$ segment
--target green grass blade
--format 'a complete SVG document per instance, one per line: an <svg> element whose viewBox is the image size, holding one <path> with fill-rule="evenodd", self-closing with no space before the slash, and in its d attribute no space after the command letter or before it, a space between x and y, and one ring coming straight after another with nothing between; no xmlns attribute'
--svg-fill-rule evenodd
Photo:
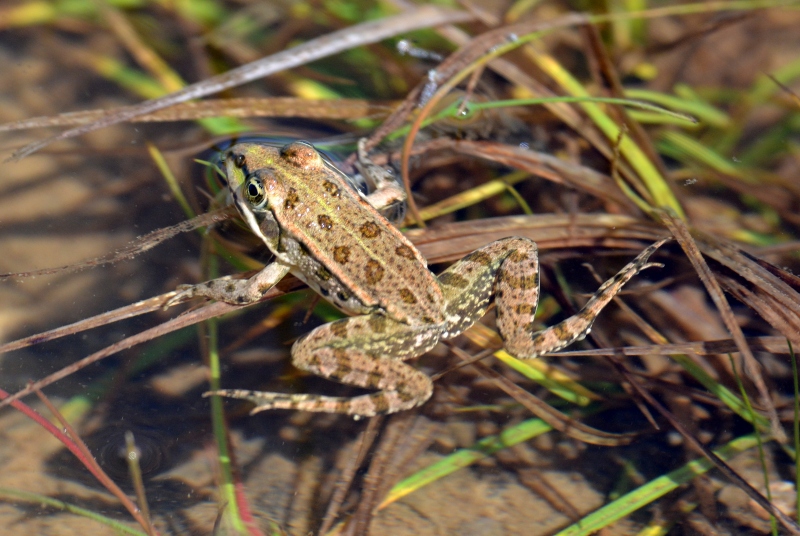
<svg viewBox="0 0 800 536"><path fill-rule="evenodd" d="M585 517L576 523L559 532L556 536L587 536L601 529L660 498L683 484L687 483L697 476L703 474L714 467L713 463L705 458L695 460L676 470L655 479L625 495ZM714 452L721 460L726 461L739 454L756 446L757 442L755 435L748 435L736 439Z"/></svg>
<svg viewBox="0 0 800 536"><path fill-rule="evenodd" d="M709 375L698 365L686 355L671 355L672 359L679 363L690 375L712 393L729 408L740 417L755 426L764 433L768 433L770 429L769 421L762 415L755 413L752 414L748 411L746 403L734 393Z"/></svg>
<svg viewBox="0 0 800 536"><path fill-rule="evenodd" d="M176 178L170 168L163 155L156 146L148 142L147 148L151 157L161 173L173 196L181 207L185 215L190 219L195 217L196 215L181 189Z"/></svg>
<svg viewBox="0 0 800 536"><path fill-rule="evenodd" d="M682 97L644 89L626 89L625 92L626 97L651 102L677 112L682 112L690 115L694 117L701 123L705 125L717 128L725 128L729 126L731 122L730 116L724 112L698 98L692 99Z"/></svg>
<svg viewBox="0 0 800 536"><path fill-rule="evenodd" d="M676 131L666 131L661 134L661 139L657 146L659 150L682 161L693 160L724 174L741 179L746 179L746 173L731 160L723 156L701 142L695 139Z"/></svg>
<svg viewBox="0 0 800 536"><path fill-rule="evenodd" d="M441 460L423 469L403 480L393 487L380 505L380 509L425 486L496 452L550 431L551 427L539 419L530 419L505 430L498 435L485 438L478 442L474 447L467 449L461 449Z"/></svg>
<svg viewBox="0 0 800 536"><path fill-rule="evenodd" d="M669 187L665 179L643 151L629 137L623 136L620 142L620 152L630 164L637 173L652 197L655 204L660 207L669 207L681 218L686 219L682 208ZM537 66L545 71L551 77L566 91L573 96L589 97L585 87L576 79L553 58L546 54L539 52L530 56L535 62ZM613 144L619 137L620 130L618 125L596 104L588 102L578 104Z"/></svg>
<svg viewBox="0 0 800 536"><path fill-rule="evenodd" d="M123 534L129 534L135 536L147 536L144 532L134 529L115 520L84 508L39 494L16 490L8 488L0 488L0 496L12 501L19 501L41 505L76 514L99 522L109 527L118 533Z"/></svg>
<svg viewBox="0 0 800 536"><path fill-rule="evenodd" d="M767 500L771 503L772 501L771 491L769 483L769 474L761 436L756 429L756 433L758 456L761 466ZM739 375L732 355L728 354L732 370L742 397L747 407L748 413L752 418L751 422L755 422L755 412ZM770 523L773 536L777 536L777 519L772 515L770 515Z"/></svg>
<svg viewBox="0 0 800 536"><path fill-rule="evenodd" d="M556 396L580 406L587 406L593 400L598 400L600 397L577 382L562 374L542 361L533 361L527 362L516 358L502 350L494 353L495 357L519 373L541 385Z"/></svg>

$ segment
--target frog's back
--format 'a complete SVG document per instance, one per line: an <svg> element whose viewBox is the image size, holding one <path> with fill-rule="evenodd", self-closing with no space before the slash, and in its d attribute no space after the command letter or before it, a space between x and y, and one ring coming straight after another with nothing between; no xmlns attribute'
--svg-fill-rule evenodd
<svg viewBox="0 0 800 536"><path fill-rule="evenodd" d="M378 307L397 320L406 322L441 323L443 297L434 276L427 268L424 259L403 234L386 220L359 194L352 189L339 171L331 168L309 144L295 143L283 148L280 160L260 171L269 200L269 207L283 232L300 244L300 258L291 259L299 270L298 275L310 284L324 288L327 280L343 287L367 307ZM308 268L320 265L324 269Z"/></svg>

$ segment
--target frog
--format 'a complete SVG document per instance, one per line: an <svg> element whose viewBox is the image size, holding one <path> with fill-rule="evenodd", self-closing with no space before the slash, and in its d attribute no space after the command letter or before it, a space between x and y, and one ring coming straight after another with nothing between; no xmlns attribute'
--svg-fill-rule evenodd
<svg viewBox="0 0 800 536"><path fill-rule="evenodd" d="M496 307L496 322L506 351L523 361L555 352L587 336L598 315L628 281L644 269L657 265L648 259L668 238L653 243L600 287L577 314L540 331L534 321L540 293L540 275L537 244L523 236L506 237L483 246L435 276L414 244L381 213L386 207L405 202L405 191L385 169L373 163L359 145L360 167L370 175L374 190L367 195L352 188L347 176L306 141L295 141L280 148L257 142L236 143L224 152L223 160L229 194L247 226L273 254L275 259L249 279L220 278L181 289L180 300L200 296L242 306L257 302L288 273L293 274L330 303L349 316L317 327L292 344L291 361L296 368L334 381L373 391L350 397L224 389L203 393L247 400L255 404L251 414L274 408L345 414L358 418L399 412L420 406L433 396L432 378L406 362L431 350L438 343L461 334L485 315L493 300Z"/></svg>

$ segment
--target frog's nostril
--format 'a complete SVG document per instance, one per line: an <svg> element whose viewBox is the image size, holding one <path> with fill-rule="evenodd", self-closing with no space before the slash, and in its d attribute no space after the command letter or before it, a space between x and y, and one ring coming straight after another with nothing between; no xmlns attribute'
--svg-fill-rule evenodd
<svg viewBox="0 0 800 536"><path fill-rule="evenodd" d="M242 168L244 167L245 163L245 156L242 154L240 154L235 156L234 163L237 167Z"/></svg>

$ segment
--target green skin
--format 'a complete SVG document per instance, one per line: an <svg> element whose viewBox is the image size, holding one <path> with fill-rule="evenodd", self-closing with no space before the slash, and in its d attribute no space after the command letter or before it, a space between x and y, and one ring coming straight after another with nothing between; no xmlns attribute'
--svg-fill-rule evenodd
<svg viewBox="0 0 800 536"><path fill-rule="evenodd" d="M280 149L255 143L236 144L225 153L225 164L228 183L235 205L250 228L276 256L274 261L248 280L218 279L183 289L179 297L203 296L235 304L255 303L288 273L292 273L350 317L319 326L292 346L292 361L296 367L339 382L377 391L352 398L225 389L208 393L250 400L256 404L254 412L278 408L368 416L413 408L429 400L433 390L431 379L404 362L430 350L441 340L457 336L483 317L493 297L497 307L497 323L507 351L522 360L559 350L586 336L599 312L635 274L650 266L647 259L665 240L654 243L610 280L606 281L578 314L535 334L533 321L539 297L539 269L536 243L524 237L504 238L473 252L437 276L428 270L425 259L402 233L379 213L380 208L406 200L404 191L385 174L374 173L375 192L365 197L352 189L341 172L327 162L307 142L294 142ZM362 157L362 166L368 170L382 170Z"/></svg>

